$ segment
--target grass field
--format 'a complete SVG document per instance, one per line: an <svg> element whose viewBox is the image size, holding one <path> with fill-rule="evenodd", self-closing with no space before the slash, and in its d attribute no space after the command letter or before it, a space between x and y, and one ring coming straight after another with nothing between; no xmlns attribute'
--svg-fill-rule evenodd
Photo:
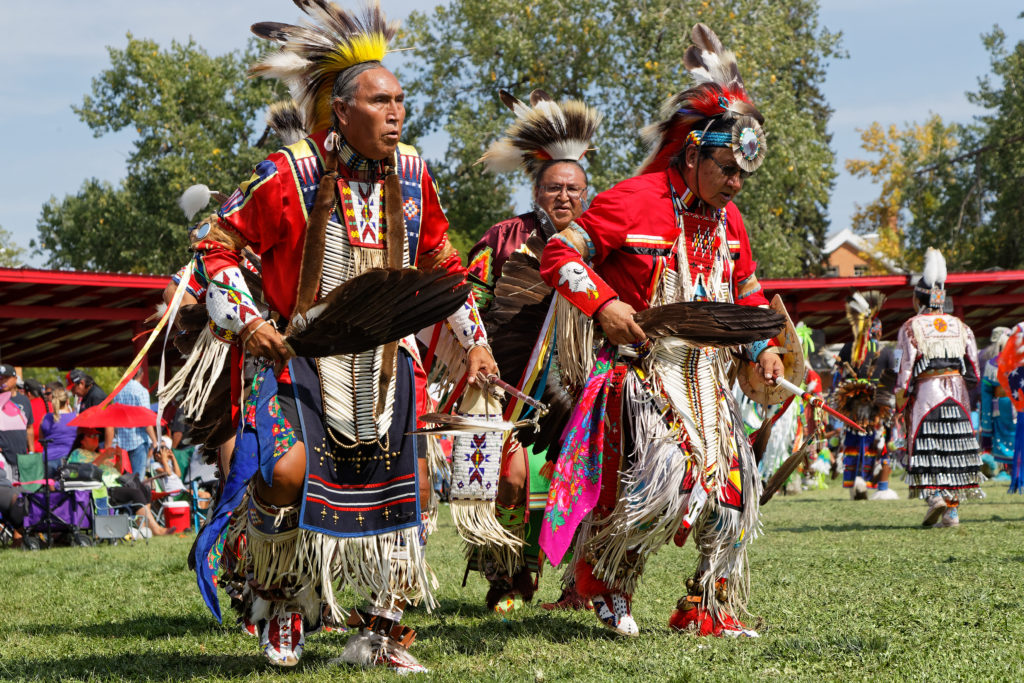
<svg viewBox="0 0 1024 683"><path fill-rule="evenodd" d="M1004 485L989 484L987 500L963 504L958 529L921 529L924 506L920 501L851 502L838 487L774 500L764 509L765 534L752 545L752 615L763 636L756 640L703 639L668 632L666 621L696 560L693 548L667 547L653 559L633 605L642 636L627 641L610 636L589 613L549 613L529 604L506 622L483 609L484 581L474 575L465 589L460 587L464 564L446 509L441 511L442 529L431 540L427 553L440 581L440 608L432 614L412 609L405 621L420 632L412 651L431 669L429 680L453 681L490 680L504 681L775 680L1024 680L1024 497L1008 497ZM57 549L42 552L0 551L0 680L386 680L392 674L330 666L348 635L333 633L311 635L299 668L282 672L265 664L254 639L233 628L219 626L205 610L184 563L192 537L160 538L131 546ZM557 571L548 570L538 595L544 601L558 596Z"/></svg>

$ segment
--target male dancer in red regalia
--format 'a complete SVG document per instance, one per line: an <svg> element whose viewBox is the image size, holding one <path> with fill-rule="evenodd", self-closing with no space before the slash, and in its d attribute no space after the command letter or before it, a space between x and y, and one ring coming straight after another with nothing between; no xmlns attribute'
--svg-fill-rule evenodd
<svg viewBox="0 0 1024 683"><path fill-rule="evenodd" d="M726 349L699 348L668 337L649 343L632 316L640 309L681 301L721 301L761 307L767 304L757 280L748 237L734 200L748 175L760 166L766 151L761 116L744 91L733 57L706 26L697 25L684 63L699 84L668 101L661 122L645 131L653 143L652 154L638 175L597 196L589 210L547 244L540 267L545 280L587 318L573 326L559 317L559 335L585 335L590 318L598 323L607 343L578 376L586 377L552 481L541 544L553 564L561 559L576 529L576 581L579 594L593 599L595 613L605 626L624 636L639 633L631 612L631 598L648 557L673 537L680 546L693 533L701 560L670 620L671 627L707 635L758 635L737 619L746 601L745 546L758 530L760 484L754 459L731 395L728 368L733 359ZM769 383L784 372L782 361L769 342L755 342L742 351ZM577 454L600 450L599 472L587 471ZM564 378L573 376L570 357L559 355Z"/></svg>

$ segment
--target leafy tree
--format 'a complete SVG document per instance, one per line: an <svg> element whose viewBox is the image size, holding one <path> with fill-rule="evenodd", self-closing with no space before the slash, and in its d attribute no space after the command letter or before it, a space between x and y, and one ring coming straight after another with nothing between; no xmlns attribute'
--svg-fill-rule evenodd
<svg viewBox="0 0 1024 683"><path fill-rule="evenodd" d="M935 114L923 124L907 124L902 130L892 125L885 131L877 122L862 132L862 148L874 156L874 160L847 160L847 169L856 176L869 177L882 186L879 198L859 208L853 216L855 229L863 232L880 231L880 249L891 259L912 270L920 268L926 246L942 247L950 268L977 270L1024 267L1024 237L1020 228L1024 219L1024 191L1021 186L1024 164L1018 152L1024 141L1024 95L1018 85L1024 81L1024 40L1008 48L1004 31L997 27L982 40L990 55L992 72L979 79L979 91L967 94L969 100L988 110L971 124L945 123Z"/></svg>
<svg viewBox="0 0 1024 683"><path fill-rule="evenodd" d="M186 187L199 182L229 193L267 152L257 140L266 128L256 115L280 93L270 81L246 78L246 67L255 60L257 47L213 57L191 40L162 49L153 41L137 39L128 33L125 49L108 48L112 65L93 80L91 92L74 111L97 135L133 128L138 136L127 162L127 177L117 185L89 178L77 194L50 200L43 208L37 225L39 237L31 242L36 254L46 255L48 266L139 272L172 272L186 259L186 221L174 202Z"/></svg>
<svg viewBox="0 0 1024 683"><path fill-rule="evenodd" d="M729 0L716 3L694 0L651 0L640 4L627 0L580 0L569 5L557 0L454 0L429 14L413 13L406 25L405 42L415 48L400 77L411 99L407 139L443 131L451 138L446 154L431 163L455 231L464 242L474 242L490 224L509 216L515 178L491 178L474 162L511 119L495 95L501 87L523 98L534 88L544 88L556 98L582 98L605 114L588 170L596 190L629 176L646 154L637 132L655 118L661 101L690 84L681 63L693 22L701 21L715 29L727 47L736 51L748 90L766 117L770 148L766 163L748 182L740 202L763 275L785 276L817 271L821 265L820 249L827 229L826 206L835 175L826 126L831 112L820 89L828 59L840 57L839 35L818 26L818 0Z"/></svg>
<svg viewBox="0 0 1024 683"><path fill-rule="evenodd" d="M13 241L13 235L8 231L0 227L0 267L19 267L25 264L23 262L24 249Z"/></svg>
<svg viewBox="0 0 1024 683"><path fill-rule="evenodd" d="M981 210L985 219L970 236L975 249L971 264L978 268L1024 268L1024 235L1021 228L1024 223L1024 161L1020 157L1020 150L1024 142L1024 92L1020 89L1024 79L1024 40L1007 47L1005 32L997 26L981 40L990 54L992 73L979 78L979 91L967 94L970 101L989 111L977 119L979 133L968 148L972 150L960 163L973 165L975 181L981 195Z"/></svg>
<svg viewBox="0 0 1024 683"><path fill-rule="evenodd" d="M953 161L972 137L971 129L954 123L947 124L934 113L924 124L908 124L903 130L894 125L884 128L876 122L861 132L862 148L875 158L846 160L846 168L853 176L868 178L882 187L879 197L865 205L858 205L852 219L853 230L862 233L878 232L877 253L889 262L911 271L921 269L925 247L940 245L951 267L960 267L974 258L974 244L964 237L974 231L981 220L976 199L980 196L971 168ZM877 262L872 265L875 272L884 272L884 267Z"/></svg>

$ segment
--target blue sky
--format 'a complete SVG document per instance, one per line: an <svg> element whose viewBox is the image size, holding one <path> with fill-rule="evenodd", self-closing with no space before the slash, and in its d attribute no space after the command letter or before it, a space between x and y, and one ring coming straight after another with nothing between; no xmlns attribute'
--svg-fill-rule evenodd
<svg viewBox="0 0 1024 683"><path fill-rule="evenodd" d="M126 32L165 44L192 36L212 54L239 48L249 38L248 25L259 20L292 20L298 14L287 0L182 0L158 2L151 0L54 0L32 3L7 1L0 4L0 24L7 28L0 44L0 128L5 132L7 157L0 181L0 224L24 247L36 233L35 223L47 198L76 192L87 177L118 181L133 140L129 132L96 138L71 110L89 90L91 78L109 65L105 45L124 46ZM847 227L855 204L868 202L877 195L877 188L865 180L852 179L841 167L845 159L860 156L858 130L877 120L884 124L922 121L933 111L948 120L966 121L979 112L963 96L990 67L979 37L999 23L1012 43L1024 38L1024 22L1016 18L1022 6L1007 0L978 0L969 4L947 0L821 0L821 23L832 31L842 31L849 58L831 63L823 90L835 113L830 124L840 172L830 206L832 232ZM412 10L438 4L429 0L382 0L387 14L401 19ZM436 155L440 140L427 141L423 152ZM34 256L29 263L39 265L42 260Z"/></svg>

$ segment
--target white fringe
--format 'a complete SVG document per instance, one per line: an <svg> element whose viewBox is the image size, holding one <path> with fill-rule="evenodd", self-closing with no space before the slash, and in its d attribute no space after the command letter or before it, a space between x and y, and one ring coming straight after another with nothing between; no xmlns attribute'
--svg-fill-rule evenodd
<svg viewBox="0 0 1024 683"><path fill-rule="evenodd" d="M459 434L455 437L453 446L452 489L450 505L453 520L457 530L465 542L470 545L485 545L520 549L523 542L507 531L496 518L494 506L499 483L502 451L505 441L505 434L496 432ZM501 404L490 393L470 386L464 394L460 403L458 414L470 418L490 419L501 414ZM477 450L483 450L485 462L481 467L483 471L479 481L472 481L472 471L477 467L470 461Z"/></svg>
<svg viewBox="0 0 1024 683"><path fill-rule="evenodd" d="M582 389L590 375L595 361L594 346L594 322L571 303L556 293L554 297L555 304L557 355L562 382L574 391Z"/></svg>
<svg viewBox="0 0 1024 683"><path fill-rule="evenodd" d="M928 360L943 358L960 359L966 355L967 342L962 323L956 318L952 316L928 316L916 316L911 323L914 340L921 356ZM934 327L935 320L943 319L947 325L947 331L939 333Z"/></svg>
<svg viewBox="0 0 1024 683"><path fill-rule="evenodd" d="M438 437L431 435L426 435L426 455L428 474L430 481L430 492L427 512L426 533L431 535L437 528L437 521L440 504L440 498L434 484L436 480L451 481L451 467L446 458Z"/></svg>
<svg viewBox="0 0 1024 683"><path fill-rule="evenodd" d="M180 404L185 416L189 418L197 417L202 411L213 389L215 381L219 376L229 355L231 345L216 338L208 326L204 326L194 347L183 366L171 379L159 394L158 399L161 403L169 402L180 392L187 388L183 402Z"/></svg>
<svg viewBox="0 0 1024 683"><path fill-rule="evenodd" d="M317 587L334 620L341 621L343 610L336 601L335 591L349 588L363 598L385 609L395 609L401 601L414 605L423 602L428 612L438 605L432 593L438 586L437 580L427 564L420 545L419 528L414 526L406 529L372 536L349 538L336 537L304 529L299 529L295 568L295 575Z"/></svg>
<svg viewBox="0 0 1024 683"><path fill-rule="evenodd" d="M633 372L627 375L623 388L623 405L634 434L633 464L620 475L620 496L607 524L595 532L587 546L595 557L594 576L609 583L617 576L629 553L636 552L642 555L654 553L674 537L685 510L686 496L681 492L689 455L679 446L679 438L669 430L651 396L644 390ZM632 592L636 577L629 586L621 586L626 593ZM600 553L592 551L601 547Z"/></svg>
<svg viewBox="0 0 1024 683"><path fill-rule="evenodd" d="M438 323L441 327L434 353L434 367L429 370L431 374L430 379L432 383L437 384L441 395L446 396L451 394L468 369L467 362L467 354L446 320Z"/></svg>
<svg viewBox="0 0 1024 683"><path fill-rule="evenodd" d="M466 551L468 555L476 547L483 546L500 557L511 557L511 553L519 553L524 544L523 540L510 532L497 520L493 500L458 500L452 499L449 506L455 527L467 546ZM515 561L509 561L505 564L511 564Z"/></svg>
<svg viewBox="0 0 1024 683"><path fill-rule="evenodd" d="M730 397L729 401L736 427L734 439L739 448L742 475L743 509L739 511L719 506L716 499L709 500L702 523L695 527L698 548L706 563L707 569L701 577L706 606L713 611L723 610L736 617L745 612L750 590L749 568L747 558L747 545L761 533L759 503L762 487L753 453L739 422L738 410ZM724 605L718 602L714 584L720 578L727 578L727 601Z"/></svg>

